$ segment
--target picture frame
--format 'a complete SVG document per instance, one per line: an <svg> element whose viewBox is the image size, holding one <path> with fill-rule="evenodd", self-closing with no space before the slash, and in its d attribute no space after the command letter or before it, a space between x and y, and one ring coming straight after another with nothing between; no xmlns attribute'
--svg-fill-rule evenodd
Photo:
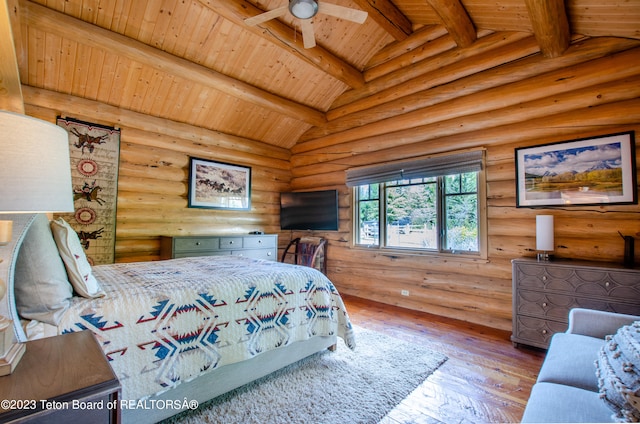
<svg viewBox="0 0 640 424"><path fill-rule="evenodd" d="M188 206L192 208L202 208L236 210L251 210L251 167L237 165L198 158L190 157L189 174Z"/></svg>
<svg viewBox="0 0 640 424"><path fill-rule="evenodd" d="M517 207L542 207L617 204L637 204L637 180L635 154L635 136L633 131L629 131L595 137L583 138L525 148L515 148Z"/></svg>

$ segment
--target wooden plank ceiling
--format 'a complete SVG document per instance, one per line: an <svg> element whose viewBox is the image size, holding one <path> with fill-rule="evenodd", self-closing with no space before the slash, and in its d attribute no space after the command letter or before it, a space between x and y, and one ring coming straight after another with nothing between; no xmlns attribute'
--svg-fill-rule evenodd
<svg viewBox="0 0 640 424"><path fill-rule="evenodd" d="M613 36L640 39L640 2L617 0L326 0L330 3L367 11L369 18L362 25L320 14L313 18L317 48L303 49L299 21L288 15L254 27L246 26L243 19L287 4L287 0L33 0L6 0L11 15L16 53L2 46L0 61L17 60L21 84L94 100L114 106L222 132L290 149L310 129L322 125L336 115L333 110L365 95L374 95L373 82L404 66L430 59L420 55L422 44L440 42L443 51L474 47L480 38L496 32L517 32L534 34L541 51L548 57L561 56L573 36Z"/></svg>

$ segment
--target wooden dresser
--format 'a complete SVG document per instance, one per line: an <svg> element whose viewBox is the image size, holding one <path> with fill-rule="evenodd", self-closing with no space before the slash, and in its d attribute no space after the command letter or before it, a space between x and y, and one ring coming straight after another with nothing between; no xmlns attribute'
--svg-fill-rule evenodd
<svg viewBox="0 0 640 424"><path fill-rule="evenodd" d="M161 236L161 259L168 259L198 256L233 255L245 256L253 258L271 260L277 260L278 246L277 235L271 235L259 234L261 235L205 236L175 236L171 237L165 236Z"/></svg>
<svg viewBox="0 0 640 424"><path fill-rule="evenodd" d="M25 354L13 373L0 378L0 422L67 423L120 423L120 408L121 386L98 343L90 331L86 330L27 342Z"/></svg>
<svg viewBox="0 0 640 424"><path fill-rule="evenodd" d="M547 348L553 333L567 331L569 309L578 307L628 314L640 315L640 269L628 269L621 265L602 263L564 260L540 261L533 259L518 259L512 261L513 305L513 331L511 339L514 344L524 344L543 348Z"/></svg>

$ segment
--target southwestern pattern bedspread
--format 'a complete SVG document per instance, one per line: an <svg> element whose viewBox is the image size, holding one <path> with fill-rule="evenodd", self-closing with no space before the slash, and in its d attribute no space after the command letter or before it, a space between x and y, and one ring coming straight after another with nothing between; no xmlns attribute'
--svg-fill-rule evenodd
<svg viewBox="0 0 640 424"><path fill-rule="evenodd" d="M95 333L122 384L124 399L138 399L162 392L220 366L249 359L263 352L319 335L338 335L352 349L355 345L352 328L342 300L332 283L321 273L311 268L233 256L174 259L168 261L94 266L94 274L106 293L105 298L89 299L76 297L58 327L60 333L89 329Z"/></svg>

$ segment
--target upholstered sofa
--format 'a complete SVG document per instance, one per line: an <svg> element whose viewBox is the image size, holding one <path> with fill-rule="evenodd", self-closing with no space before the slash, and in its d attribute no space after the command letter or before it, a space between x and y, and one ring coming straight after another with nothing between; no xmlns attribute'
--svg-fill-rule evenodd
<svg viewBox="0 0 640 424"><path fill-rule="evenodd" d="M548 351L529 399L522 419L523 423L576 422L613 422L633 420L639 405L631 406L625 402L640 393L640 350L640 336L640 316L627 315L584 309L572 309L569 315L569 327L565 333L558 333L553 336ZM615 365L618 360L622 366Z"/></svg>

